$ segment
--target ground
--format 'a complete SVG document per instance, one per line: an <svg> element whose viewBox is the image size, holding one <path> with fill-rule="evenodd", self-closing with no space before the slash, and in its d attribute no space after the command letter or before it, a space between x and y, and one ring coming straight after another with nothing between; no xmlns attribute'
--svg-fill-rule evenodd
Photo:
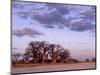
<svg viewBox="0 0 100 75"><path fill-rule="evenodd" d="M30 67L25 66L27 67L13 67L12 69L12 73L27 73L34 72L32 73L37 72L41 72L54 71L68 70L74 70L87 69L95 69L96 67L94 62L90 63L91 62L87 63L78 63L64 64L60 64L46 65L40 66L36 65L38 66L30 65Z"/></svg>

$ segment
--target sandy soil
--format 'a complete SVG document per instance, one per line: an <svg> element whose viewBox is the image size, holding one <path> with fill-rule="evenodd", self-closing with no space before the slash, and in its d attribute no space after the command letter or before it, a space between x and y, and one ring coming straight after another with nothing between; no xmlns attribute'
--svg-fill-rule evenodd
<svg viewBox="0 0 100 75"><path fill-rule="evenodd" d="M12 73L24 73L37 72L41 72L54 71L67 70L72 70L85 69L95 69L96 67L95 68L95 63L78 63L74 64L65 64L53 65L49 65L39 66L31 67L17 68L12 68Z"/></svg>

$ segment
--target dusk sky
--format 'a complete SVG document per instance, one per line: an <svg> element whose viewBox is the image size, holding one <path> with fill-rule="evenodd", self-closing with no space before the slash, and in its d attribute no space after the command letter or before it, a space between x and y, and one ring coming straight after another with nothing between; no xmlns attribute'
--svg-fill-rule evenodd
<svg viewBox="0 0 100 75"><path fill-rule="evenodd" d="M70 50L71 56L71 57L82 60L88 58L94 58L95 56L95 27L96 25L95 20L96 10L95 6L78 5L64 4L45 3L28 2L18 1L20 2L13 1L12 4L12 50L16 52L20 52L23 53L25 52L25 48L27 48L28 44L32 41L46 41L50 43L59 44L63 46L65 48Z"/></svg>

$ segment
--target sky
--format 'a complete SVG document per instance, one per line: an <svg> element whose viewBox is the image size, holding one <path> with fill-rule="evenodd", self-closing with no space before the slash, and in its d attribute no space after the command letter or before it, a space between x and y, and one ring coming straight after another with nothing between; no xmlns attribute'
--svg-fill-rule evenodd
<svg viewBox="0 0 100 75"><path fill-rule="evenodd" d="M65 48L70 50L71 56L73 58L79 59L82 60L88 58L94 58L95 56L95 28L96 24L95 22L96 8L95 6L83 5L64 4L46 3L32 2L14 1L12 3L12 51L17 52L24 53L28 45L31 41L46 41L50 43L59 44Z"/></svg>

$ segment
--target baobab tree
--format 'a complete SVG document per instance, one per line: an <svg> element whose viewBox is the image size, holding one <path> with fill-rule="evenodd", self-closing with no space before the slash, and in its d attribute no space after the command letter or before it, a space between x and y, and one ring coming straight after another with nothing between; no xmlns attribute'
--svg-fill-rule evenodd
<svg viewBox="0 0 100 75"><path fill-rule="evenodd" d="M30 51L34 54L32 55L33 57L34 64L35 63L39 62L38 61L38 52L39 48L38 50L39 42L37 41L33 42L30 42L29 45L30 49L28 50Z"/></svg>
<svg viewBox="0 0 100 75"><path fill-rule="evenodd" d="M69 56L71 54L67 51L69 50L64 50L64 51L60 53L61 59L61 63L64 63Z"/></svg>
<svg viewBox="0 0 100 75"><path fill-rule="evenodd" d="M42 49L42 63L48 62L47 61L47 55L49 43L45 41L41 41L43 42L40 42L40 46Z"/></svg>
<svg viewBox="0 0 100 75"><path fill-rule="evenodd" d="M26 49L25 54L23 56L23 60L25 63L29 63L30 54L30 50L28 49Z"/></svg>
<svg viewBox="0 0 100 75"><path fill-rule="evenodd" d="M41 42L37 41L33 41L35 42L30 42L28 46L24 55L24 60L29 61L31 61L28 59L32 58L33 62L36 63L47 63L48 59L49 60L53 63L56 63L59 58L60 58L60 60L63 64L65 60L70 56L70 52L66 49L64 49L61 45L51 44L47 43L49 42L43 41Z"/></svg>

